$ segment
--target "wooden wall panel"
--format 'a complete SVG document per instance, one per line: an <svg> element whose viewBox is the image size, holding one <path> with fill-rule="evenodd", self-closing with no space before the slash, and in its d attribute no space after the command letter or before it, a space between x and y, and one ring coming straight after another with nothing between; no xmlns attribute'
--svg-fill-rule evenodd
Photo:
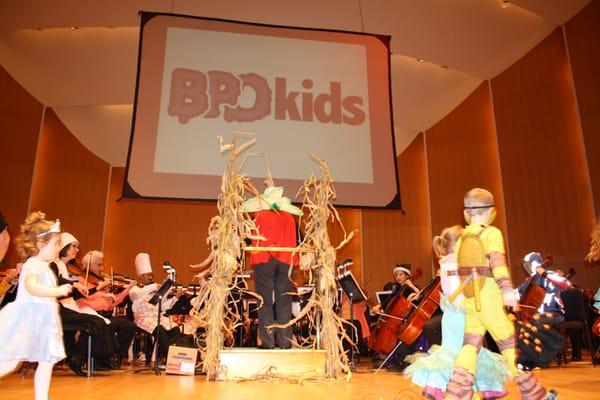
<svg viewBox="0 0 600 400"><path fill-rule="evenodd" d="M146 252L150 254L154 272L157 279L163 279L165 275L161 265L166 260L176 267L179 282L189 284L194 273L188 265L202 262L209 253L206 238L210 219L217 214L216 203L194 203L167 201L133 200L125 199L117 202L121 195L124 172L124 168L112 168L109 198L108 202L104 249L107 267L112 266L115 271L135 276L134 258L138 252Z"/></svg>
<svg viewBox="0 0 600 400"><path fill-rule="evenodd" d="M347 235L355 231L353 239L344 247L337 252L337 260L338 263L351 257L353 264L350 268L353 274L360 283L364 282L363 277L362 254L362 250L361 240L362 236L361 227L361 210L350 208L337 208L338 212ZM343 239L343 232L339 224L330 223L328 228L331 242L333 246L337 246Z"/></svg>
<svg viewBox="0 0 600 400"><path fill-rule="evenodd" d="M504 206L497 143L488 82L484 82L454 110L425 133L431 209L431 222L433 235L437 235L446 227L457 224L464 225L463 210L463 202L464 194L473 187L486 188L494 194L498 216L494 224L505 232Z"/></svg>
<svg viewBox="0 0 600 400"><path fill-rule="evenodd" d="M40 136L32 189L31 206L32 211L40 210L45 212L49 218L60 218L63 230L74 234L80 242L81 247L80 258L86 251L101 248L104 228L106 202L110 169L109 164L99 158L85 148L62 123L51 109L46 109Z"/></svg>
<svg viewBox="0 0 600 400"><path fill-rule="evenodd" d="M398 167L404 213L400 211L382 210L362 210L363 273L366 287L370 293L382 289L383 285L392 279L392 271L396 263L411 263L414 269L418 267L423 269L425 276L416 282L422 285L428 281L432 274L431 231L429 217L429 206L424 141L423 134L419 134L398 158Z"/></svg>
<svg viewBox="0 0 600 400"><path fill-rule="evenodd" d="M600 0L593 0L565 25L566 39L569 51L571 65L576 92L586 151L588 167L592 188L596 216L600 216L600 82Z"/></svg>
<svg viewBox="0 0 600 400"><path fill-rule="evenodd" d="M498 138L508 226L511 264L515 267L526 252L537 250L544 254L551 253L555 256L556 265L564 269L572 266L578 268L577 282L598 285L598 274L583 265L593 221L592 202L576 105L569 65L560 27L519 61L492 80L492 92Z"/></svg>
<svg viewBox="0 0 600 400"><path fill-rule="evenodd" d="M43 105L25 90L0 66L0 148L2 152L0 159L0 182L2 182L2 197L0 205L2 213L9 224L9 231L14 239L18 233L20 225L27 215L34 165L37 144L43 112ZM13 265L18 261L16 252L11 249L6 260L7 264Z"/></svg>

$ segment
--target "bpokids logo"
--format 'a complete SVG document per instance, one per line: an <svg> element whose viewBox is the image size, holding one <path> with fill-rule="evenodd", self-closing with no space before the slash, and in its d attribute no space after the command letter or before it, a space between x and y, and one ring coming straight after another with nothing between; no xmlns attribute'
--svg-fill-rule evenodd
<svg viewBox="0 0 600 400"><path fill-rule="evenodd" d="M362 96L344 96L341 82L330 82L328 93L313 93L314 82L310 79L305 79L300 83L305 91L289 91L286 77L276 77L272 83L257 73L246 73L237 75L224 71L211 71L205 72L183 68L173 69L171 80L171 87L167 114L177 117L180 123L185 124L194 117L213 118L221 118L221 105L223 109L222 118L227 122L252 122L263 119L272 114L275 120L284 120L310 122L317 121L324 124L344 124L356 126L362 124L366 118ZM244 90L254 91L254 103L247 108L237 103Z"/></svg>

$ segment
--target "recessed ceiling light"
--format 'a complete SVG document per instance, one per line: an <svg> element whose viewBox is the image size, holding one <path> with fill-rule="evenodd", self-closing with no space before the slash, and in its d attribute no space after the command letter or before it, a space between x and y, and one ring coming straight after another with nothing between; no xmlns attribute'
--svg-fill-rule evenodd
<svg viewBox="0 0 600 400"><path fill-rule="evenodd" d="M70 30L75 30L79 29L79 27L73 26L69 27Z"/></svg>
<svg viewBox="0 0 600 400"><path fill-rule="evenodd" d="M502 7L504 8L509 7L507 6L511 3L510 2L509 0L503 0Z"/></svg>
<svg viewBox="0 0 600 400"><path fill-rule="evenodd" d="M417 62L422 62L420 63L424 62L424 59L420 58L419 58L416 59Z"/></svg>

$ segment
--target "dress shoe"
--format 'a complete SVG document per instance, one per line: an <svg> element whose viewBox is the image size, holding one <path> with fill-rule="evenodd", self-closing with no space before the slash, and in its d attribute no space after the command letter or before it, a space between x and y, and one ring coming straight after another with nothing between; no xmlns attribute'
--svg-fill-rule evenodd
<svg viewBox="0 0 600 400"><path fill-rule="evenodd" d="M71 357L67 359L66 363L67 365L76 375L81 376L86 376L86 374L82 369L82 362L76 357Z"/></svg>

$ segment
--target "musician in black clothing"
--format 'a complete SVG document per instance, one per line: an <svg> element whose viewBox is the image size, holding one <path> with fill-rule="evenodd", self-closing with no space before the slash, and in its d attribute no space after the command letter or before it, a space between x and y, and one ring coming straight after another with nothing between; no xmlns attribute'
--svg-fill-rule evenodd
<svg viewBox="0 0 600 400"><path fill-rule="evenodd" d="M410 264L397 264L393 271L394 277L394 282L389 282L384 286L384 290L391 290L392 292L388 299L394 299L399 291L402 290L402 295L412 302L417 302L421 293L420 289L411 281L412 273ZM390 371L402 371L407 365L404 360L406 356L413 353L417 350L425 350L417 348L418 340L411 344L402 343L398 347L391 358L387 361L386 368ZM428 321L424 325L423 332L431 344L441 344L441 312L439 315L435 315ZM390 300L387 300L384 304L378 305L373 308L374 313L385 310ZM380 360L376 361L380 363Z"/></svg>

